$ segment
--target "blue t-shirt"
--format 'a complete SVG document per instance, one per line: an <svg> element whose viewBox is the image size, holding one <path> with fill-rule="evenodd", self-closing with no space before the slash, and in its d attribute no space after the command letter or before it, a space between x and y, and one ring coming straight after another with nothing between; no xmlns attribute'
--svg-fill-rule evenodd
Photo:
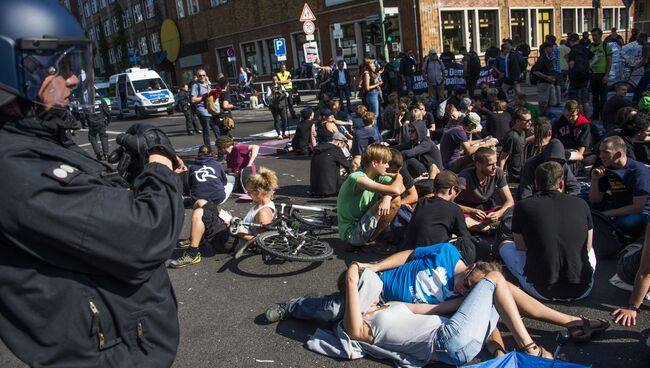
<svg viewBox="0 0 650 368"><path fill-rule="evenodd" d="M456 264L463 259L458 250L451 243L442 243L425 247L418 247L413 251L411 260L399 267L382 272L380 277L383 283L383 297L385 301L398 301L414 303L438 304L449 299L453 299L459 295L454 292L454 271Z"/></svg>
<svg viewBox="0 0 650 368"><path fill-rule="evenodd" d="M650 170L643 164L637 161L628 158L625 166L618 169L607 168L604 176L600 180L598 184L598 190L601 192L609 192L611 195L611 202L607 209L614 209L626 206L631 205L634 197L643 196L648 196L645 207L645 212L650 212Z"/></svg>
<svg viewBox="0 0 650 368"><path fill-rule="evenodd" d="M381 141L378 134L376 129L372 126L364 126L362 129L356 130L354 135L352 149L352 155L361 155L368 145L375 143L380 143Z"/></svg>

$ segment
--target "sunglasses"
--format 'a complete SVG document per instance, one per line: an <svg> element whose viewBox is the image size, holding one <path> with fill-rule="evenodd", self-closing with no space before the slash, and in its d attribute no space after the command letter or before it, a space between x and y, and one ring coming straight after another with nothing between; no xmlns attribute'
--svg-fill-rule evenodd
<svg viewBox="0 0 650 368"><path fill-rule="evenodd" d="M206 77L206 74L200 74L202 75L198 75L198 77Z"/></svg>
<svg viewBox="0 0 650 368"><path fill-rule="evenodd" d="M469 279L472 274L475 270L476 266L476 263L474 263L468 270L466 273L462 283L464 287L468 290L471 289L470 281Z"/></svg>

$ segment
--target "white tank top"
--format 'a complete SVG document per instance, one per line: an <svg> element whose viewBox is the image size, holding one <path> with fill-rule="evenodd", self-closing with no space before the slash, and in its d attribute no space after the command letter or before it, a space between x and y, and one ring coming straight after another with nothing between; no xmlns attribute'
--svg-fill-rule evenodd
<svg viewBox="0 0 650 368"><path fill-rule="evenodd" d="M264 208L270 208L275 218L276 209L273 201L270 202L256 209L257 205L253 205L249 210L245 217L244 216L243 222L251 223L255 222L255 219L260 210ZM248 234L253 234L249 226L240 225L238 232L242 232Z"/></svg>
<svg viewBox="0 0 650 368"><path fill-rule="evenodd" d="M410 311L406 305L399 303L388 304L385 308L371 314L364 315L364 319L369 323L374 339L373 344L380 347L391 351L405 353L421 361L431 362L434 350L435 349L433 339L436 332L446 318L435 315L427 315L415 314Z"/></svg>

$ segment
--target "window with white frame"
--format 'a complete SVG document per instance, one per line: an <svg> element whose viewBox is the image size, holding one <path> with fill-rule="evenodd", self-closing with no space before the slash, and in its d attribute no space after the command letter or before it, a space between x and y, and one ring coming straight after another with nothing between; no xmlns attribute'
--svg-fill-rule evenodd
<svg viewBox="0 0 650 368"><path fill-rule="evenodd" d="M97 0L91 0L92 8L92 10L93 14L97 13L98 9L97 2Z"/></svg>
<svg viewBox="0 0 650 368"><path fill-rule="evenodd" d="M116 60L115 51L113 48L109 48L108 52L109 60L110 64L116 64Z"/></svg>
<svg viewBox="0 0 650 368"><path fill-rule="evenodd" d="M199 11L199 0L187 0L187 3L188 15L193 15L198 13Z"/></svg>
<svg viewBox="0 0 650 368"><path fill-rule="evenodd" d="M143 18L141 4L140 5L139 3L134 6L133 7L133 14L134 22L135 24L139 23L143 21Z"/></svg>
<svg viewBox="0 0 650 368"><path fill-rule="evenodd" d="M84 2L84 14L86 17L90 17L91 16L90 9L90 5L87 1L85 4Z"/></svg>
<svg viewBox="0 0 650 368"><path fill-rule="evenodd" d="M604 31L610 30L614 25L614 8L603 8L602 26Z"/></svg>
<svg viewBox="0 0 650 368"><path fill-rule="evenodd" d="M117 19L114 15L112 18L113 32L116 33L117 33L119 29Z"/></svg>
<svg viewBox="0 0 650 368"><path fill-rule="evenodd" d="M179 19L185 17L184 2L184 0L175 0L177 13L177 16Z"/></svg>
<svg viewBox="0 0 650 368"><path fill-rule="evenodd" d="M602 25L603 31L607 32L611 30L611 28L623 29L625 26L625 21L626 13L624 7L603 7Z"/></svg>
<svg viewBox="0 0 650 368"><path fill-rule="evenodd" d="M523 43L527 44L532 48L537 48L540 43L544 42L545 36L554 32L553 21L553 9L537 8L510 9L511 18L511 22L510 26L512 39L515 47Z"/></svg>
<svg viewBox="0 0 650 368"><path fill-rule="evenodd" d="M111 25L110 20L105 20L103 24L104 26L104 28L105 36L109 36L112 34L111 29Z"/></svg>
<svg viewBox="0 0 650 368"><path fill-rule="evenodd" d="M212 7L214 7L225 4L228 1L226 0L210 0L211 6Z"/></svg>
<svg viewBox="0 0 650 368"><path fill-rule="evenodd" d="M596 24L595 15L595 10L592 8L586 8L582 10L583 17L582 22L582 32L586 32L585 31L589 32L594 28Z"/></svg>
<svg viewBox="0 0 650 368"><path fill-rule="evenodd" d="M243 44L241 46L244 64L249 67L255 74L259 74L258 70L257 61L257 51L255 42Z"/></svg>
<svg viewBox="0 0 650 368"><path fill-rule="evenodd" d="M457 53L462 46L478 52L483 52L488 48L492 46L499 47L500 42L499 13L498 9L466 9L462 10L440 10L442 44L443 48L448 47L452 52Z"/></svg>
<svg viewBox="0 0 650 368"><path fill-rule="evenodd" d="M155 32L150 35L150 39L151 49L152 53L159 52L160 50L160 40L159 33L157 32Z"/></svg>
<svg viewBox="0 0 650 368"><path fill-rule="evenodd" d="M269 58L270 70L268 70L268 74L272 74L280 71L281 62L280 62L275 54L275 51L273 39L268 39L264 41L266 48L266 52ZM264 75L267 72L266 69Z"/></svg>
<svg viewBox="0 0 650 368"><path fill-rule="evenodd" d="M123 13L122 18L124 29L128 29L130 25L129 13L128 11Z"/></svg>
<svg viewBox="0 0 650 368"><path fill-rule="evenodd" d="M143 37L140 37L139 42L140 55L144 55L148 54L148 50L146 37L145 36L141 36Z"/></svg>
<svg viewBox="0 0 650 368"><path fill-rule="evenodd" d="M154 17L155 13L155 7L154 0L147 0L145 1L145 5L146 15L147 19Z"/></svg>
<svg viewBox="0 0 650 368"><path fill-rule="evenodd" d="M594 8L562 8L562 34L567 35L570 33L580 33L585 31L589 32L594 26Z"/></svg>

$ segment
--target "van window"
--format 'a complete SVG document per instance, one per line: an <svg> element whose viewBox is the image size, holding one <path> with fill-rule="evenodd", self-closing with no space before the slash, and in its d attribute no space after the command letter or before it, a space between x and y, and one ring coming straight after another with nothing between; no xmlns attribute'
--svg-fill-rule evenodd
<svg viewBox="0 0 650 368"><path fill-rule="evenodd" d="M152 79L139 80L131 81L136 93L165 89L167 88L161 78L150 78Z"/></svg>
<svg viewBox="0 0 650 368"><path fill-rule="evenodd" d="M116 84L114 83L110 83L108 89L108 93L109 97L113 97L116 96Z"/></svg>
<svg viewBox="0 0 650 368"><path fill-rule="evenodd" d="M109 97L109 88L105 87L101 87L103 88L96 88L95 91L97 95L104 98Z"/></svg>

